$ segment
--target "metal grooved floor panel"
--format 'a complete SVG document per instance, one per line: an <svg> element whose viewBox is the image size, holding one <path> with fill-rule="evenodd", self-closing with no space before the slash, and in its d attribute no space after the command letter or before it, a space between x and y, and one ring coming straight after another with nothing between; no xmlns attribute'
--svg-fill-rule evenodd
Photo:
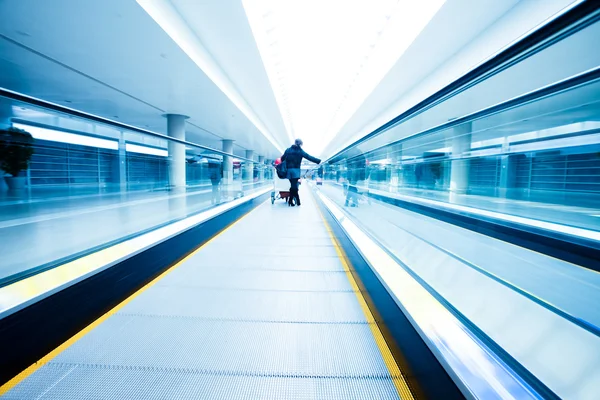
<svg viewBox="0 0 600 400"><path fill-rule="evenodd" d="M7 399L399 399L396 389L365 317L312 198L304 192L303 207L289 208L282 203L263 204L130 302L7 393Z"/></svg>

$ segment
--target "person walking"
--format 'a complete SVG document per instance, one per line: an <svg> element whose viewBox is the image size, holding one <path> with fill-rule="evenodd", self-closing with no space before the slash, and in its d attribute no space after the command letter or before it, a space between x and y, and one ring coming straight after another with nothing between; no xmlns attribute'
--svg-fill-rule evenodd
<svg viewBox="0 0 600 400"><path fill-rule="evenodd" d="M210 159L208 160L209 172L209 177L211 181L212 188L212 192L211 205L220 204L221 202L220 184L223 176L223 164L218 160Z"/></svg>
<svg viewBox="0 0 600 400"><path fill-rule="evenodd" d="M357 147L348 151L348 155L346 156L348 187L344 206L358 207L359 201L358 185L362 180L363 184L367 177L367 166L366 157Z"/></svg>
<svg viewBox="0 0 600 400"><path fill-rule="evenodd" d="M320 164L321 160L306 153L302 148L303 143L301 139L296 139L294 144L284 152L280 160L286 162L287 172L287 178L290 182L290 194L288 202L289 206L301 205L298 190L298 182L301 176L301 167L302 159L305 158L313 163Z"/></svg>

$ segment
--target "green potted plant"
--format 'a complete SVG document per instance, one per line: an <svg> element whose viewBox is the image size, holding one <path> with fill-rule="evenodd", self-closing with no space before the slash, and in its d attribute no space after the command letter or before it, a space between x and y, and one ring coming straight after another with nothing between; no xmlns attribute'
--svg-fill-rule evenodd
<svg viewBox="0 0 600 400"><path fill-rule="evenodd" d="M24 189L27 178L19 176L20 172L28 169L30 161L34 151L33 146L34 139L28 131L12 127L0 130L0 169L11 175L10 177L5 176L6 183L10 189Z"/></svg>

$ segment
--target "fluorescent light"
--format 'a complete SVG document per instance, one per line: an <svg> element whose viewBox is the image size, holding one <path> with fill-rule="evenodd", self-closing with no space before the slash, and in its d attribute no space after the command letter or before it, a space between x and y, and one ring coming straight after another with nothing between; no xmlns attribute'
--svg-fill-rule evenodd
<svg viewBox="0 0 600 400"><path fill-rule="evenodd" d="M515 142L539 139L548 138L572 133L600 129L600 122L596 121L585 121L564 125L558 126L546 129L534 131L508 136L508 142Z"/></svg>
<svg viewBox="0 0 600 400"><path fill-rule="evenodd" d="M485 140L474 142L471 143L471 149L476 149L482 147L495 146L504 144L505 139L503 138L505 137L499 137L501 138L497 138Z"/></svg>
<svg viewBox="0 0 600 400"><path fill-rule="evenodd" d="M14 122L13 127L28 131L35 139L58 142L92 147L109 149L114 150L118 150L118 141L103 139L77 134L64 132L62 131L22 124Z"/></svg>
<svg viewBox="0 0 600 400"><path fill-rule="evenodd" d="M518 152L526 152L541 151L555 149L561 149L570 147L574 147L592 145L596 145L600 143L600 134L590 134L586 135L538 141L529 143L512 145L509 148L509 153Z"/></svg>
<svg viewBox="0 0 600 400"><path fill-rule="evenodd" d="M392 160L388 158L384 159L374 161L370 161L370 164L379 165L385 165L392 164Z"/></svg>
<svg viewBox="0 0 600 400"><path fill-rule="evenodd" d="M127 152L131 152L158 156L167 157L168 155L168 150L159 149L151 147L144 146L128 143L126 143L125 148Z"/></svg>
<svg viewBox="0 0 600 400"><path fill-rule="evenodd" d="M307 0L300 2L288 0L243 0L244 7L287 130L291 137L302 137L309 152L319 154L375 88L441 7L446 0L428 0L412 1L382 0L349 2L345 0Z"/></svg>

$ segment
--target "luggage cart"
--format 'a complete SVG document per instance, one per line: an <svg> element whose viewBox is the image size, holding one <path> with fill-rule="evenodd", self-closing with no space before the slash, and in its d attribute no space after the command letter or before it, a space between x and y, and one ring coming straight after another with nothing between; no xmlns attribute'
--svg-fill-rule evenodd
<svg viewBox="0 0 600 400"><path fill-rule="evenodd" d="M288 179L281 179L274 173L274 185L273 189L271 193L271 202L273 205L275 201L279 199L283 199L287 202L289 198L290 194L290 183ZM299 185L301 184L301 180L299 180Z"/></svg>

